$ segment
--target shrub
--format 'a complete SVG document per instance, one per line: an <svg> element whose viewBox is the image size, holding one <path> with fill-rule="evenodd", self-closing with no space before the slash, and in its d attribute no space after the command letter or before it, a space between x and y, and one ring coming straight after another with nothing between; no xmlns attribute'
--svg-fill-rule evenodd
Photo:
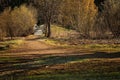
<svg viewBox="0 0 120 80"><path fill-rule="evenodd" d="M120 38L120 19L119 21L120 17L120 1L118 0L106 0L105 4L104 5L104 10L103 14L105 21L105 25L107 26L114 36L114 37L119 38Z"/></svg>
<svg viewBox="0 0 120 80"><path fill-rule="evenodd" d="M35 9L31 7L27 7L26 5L22 5L20 8L16 8L12 11L11 15L12 19L12 24L13 22L12 27L13 27L15 31L14 32L15 36L22 36L25 35L23 36L31 34L32 32L33 27L36 22L37 22L36 17L36 10Z"/></svg>
<svg viewBox="0 0 120 80"><path fill-rule="evenodd" d="M9 12L10 14L10 9L8 8L6 9L5 9L3 13L0 14L0 40L4 40L3 39L7 34L7 29L6 29L8 26L8 22L9 24L10 17ZM9 16L9 20L8 18Z"/></svg>
<svg viewBox="0 0 120 80"><path fill-rule="evenodd" d="M7 35L7 36L11 37L12 40L12 37L24 36L28 35L32 33L32 30L34 25L37 21L37 17L36 19L37 13L36 9L35 9L31 6L22 5L19 7L17 7L12 10L9 8L4 10L4 12L0 14L0 22L1 20L0 25L0 37L1 39Z"/></svg>

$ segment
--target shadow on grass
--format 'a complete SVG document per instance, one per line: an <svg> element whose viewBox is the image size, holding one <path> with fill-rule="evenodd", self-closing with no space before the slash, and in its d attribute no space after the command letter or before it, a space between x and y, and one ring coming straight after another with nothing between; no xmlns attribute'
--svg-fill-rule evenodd
<svg viewBox="0 0 120 80"><path fill-rule="evenodd" d="M120 52L112 53L98 52L96 52L92 54L75 55L65 55L61 56L49 55L33 55L38 57L39 58L27 59L21 59L23 58L19 59L16 59L16 63L14 60L13 62L9 60L10 61L5 61L0 63L0 73L7 72L7 71L10 72L12 73L9 73L2 75L2 77L11 76L11 75L16 77L22 75L20 76L25 75L23 76L27 75L25 74L27 71L39 69L45 68L47 66L55 65L59 64L63 64L73 61L78 61L86 59L102 58L120 58ZM73 54L75 53L70 53Z"/></svg>
<svg viewBox="0 0 120 80"><path fill-rule="evenodd" d="M9 49L9 45L0 45L0 51L3 51Z"/></svg>
<svg viewBox="0 0 120 80"><path fill-rule="evenodd" d="M50 65L59 64L63 64L68 62L81 60L85 59L89 59L100 58L120 58L120 52L112 53L101 52L97 52L92 54L78 55L74 55L64 56L53 56L44 58L42 59L46 62L43 63L48 64L52 64ZM72 53L71 52L71 54L72 54Z"/></svg>

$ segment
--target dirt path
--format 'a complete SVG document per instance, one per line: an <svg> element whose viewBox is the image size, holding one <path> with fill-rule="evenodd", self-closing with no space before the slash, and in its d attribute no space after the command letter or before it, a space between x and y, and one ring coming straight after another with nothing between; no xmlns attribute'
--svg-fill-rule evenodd
<svg viewBox="0 0 120 80"><path fill-rule="evenodd" d="M2 57L6 56L19 57L32 57L38 55L68 55L70 53L74 52L74 50L66 49L65 49L61 47L54 46L50 45L47 44L42 41L38 40L26 40L25 43L20 46L16 49L13 49L9 50L4 54L0 54L0 56L4 56Z"/></svg>
<svg viewBox="0 0 120 80"><path fill-rule="evenodd" d="M37 40L25 40L24 44L21 45L17 48L6 51L4 54L0 54L1 57L25 57L29 58L38 57L44 55L48 55L59 56L63 56L78 55L93 55L94 58L94 56L96 57L100 57L98 56L102 57L106 56L110 56L111 59L111 56L118 56L117 52L115 55L110 55L107 53L97 52L93 53L95 52L92 53L88 51L88 53L86 50L78 48L79 49L73 48L74 49L70 48L66 48L57 46L54 46L47 44L43 41L39 39L35 39Z"/></svg>
<svg viewBox="0 0 120 80"><path fill-rule="evenodd" d="M84 53L79 49L72 48L74 49L69 48L65 48L56 46L52 46L47 44L42 41L38 40L25 40L24 44L23 44L17 48L6 51L6 53L4 53L0 54L1 61L0 62L0 76L12 75L17 74L26 74L28 72L32 70L41 69L45 68L46 70L46 66L50 66L55 65L55 67L59 64L58 68L60 65L60 64L64 64L73 61L75 61L83 59L97 59L97 61L102 60L102 59L109 60L113 62L120 61L120 57L119 53L110 54L106 53ZM40 61L44 61L43 63ZM48 55L47 56L47 57L44 56Z"/></svg>

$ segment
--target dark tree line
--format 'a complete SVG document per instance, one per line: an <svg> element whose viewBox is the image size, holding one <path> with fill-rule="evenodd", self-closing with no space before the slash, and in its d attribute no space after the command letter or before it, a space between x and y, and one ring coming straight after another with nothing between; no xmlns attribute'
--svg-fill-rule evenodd
<svg viewBox="0 0 120 80"><path fill-rule="evenodd" d="M95 5L97 6L99 11L101 12L103 9L103 5L101 4L104 4L105 0L94 0Z"/></svg>
<svg viewBox="0 0 120 80"><path fill-rule="evenodd" d="M0 11L3 11L6 7L10 7L13 8L17 6L19 6L24 3L30 4L28 3L32 0L0 0Z"/></svg>
<svg viewBox="0 0 120 80"><path fill-rule="evenodd" d="M11 6L13 9L15 6L19 6L24 3L31 4L29 3L34 3L36 1L34 0L0 0L0 11L2 11L7 7ZM100 11L104 8L103 7L101 4L102 3L106 0L94 0L94 1L96 5L96 7L97 5Z"/></svg>
<svg viewBox="0 0 120 80"><path fill-rule="evenodd" d="M6 8L7 7L11 7L11 10L14 10L15 7L19 7L20 5L25 4L28 6L29 6L29 4L33 6L33 7L37 9L38 16L37 18L38 22L36 23L41 24L45 24L46 26L46 31L45 35L46 37L50 37L51 33L51 24L58 24L64 26L64 27L74 29L80 33L80 35L84 36L86 38L100 37L100 38L104 37L108 34L112 34L113 36L117 38L120 37L120 24L119 26L120 21L120 17L119 13L120 11L119 6L120 8L120 4L119 0L82 0L0 0L0 11L3 12Z"/></svg>

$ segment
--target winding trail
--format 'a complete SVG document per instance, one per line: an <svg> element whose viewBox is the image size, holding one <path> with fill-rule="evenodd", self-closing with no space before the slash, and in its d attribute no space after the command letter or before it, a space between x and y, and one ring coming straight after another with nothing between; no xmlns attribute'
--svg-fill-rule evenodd
<svg viewBox="0 0 120 80"><path fill-rule="evenodd" d="M45 42L38 40L25 40L24 44L21 45L17 48L12 49L5 52L7 53L3 54L0 54L1 57L4 56L2 57L6 56L4 57L8 56L11 57L9 56L14 57L36 57L36 55L57 55L61 56L65 55L79 55L75 53L76 54L73 54L73 52L77 52L78 51L73 49L60 47L47 44Z"/></svg>

